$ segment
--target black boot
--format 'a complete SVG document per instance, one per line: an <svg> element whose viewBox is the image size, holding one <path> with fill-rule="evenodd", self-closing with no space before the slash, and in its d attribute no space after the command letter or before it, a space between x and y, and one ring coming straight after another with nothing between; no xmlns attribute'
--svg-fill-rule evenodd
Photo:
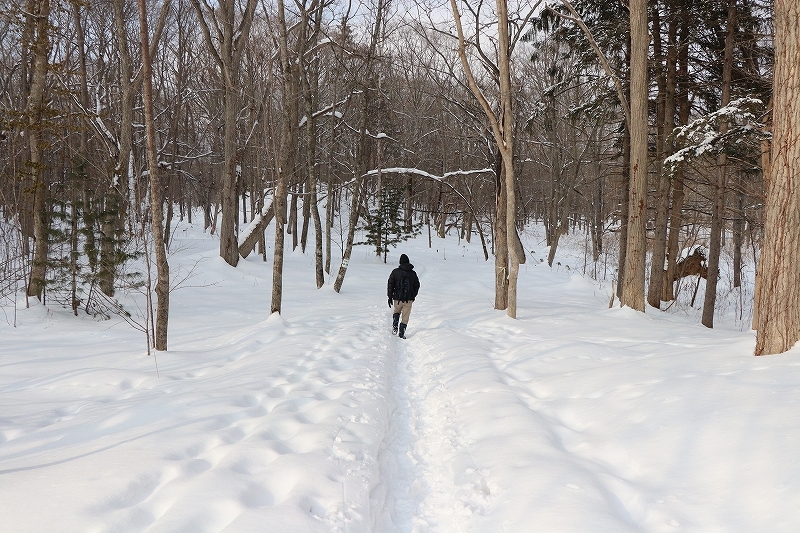
<svg viewBox="0 0 800 533"><path fill-rule="evenodd" d="M399 337L405 339L405 332L407 325L402 323L400 323L399 326Z"/></svg>
<svg viewBox="0 0 800 533"><path fill-rule="evenodd" d="M397 335L398 331L398 326L400 315L400 313L394 313L393 316L392 333Z"/></svg>

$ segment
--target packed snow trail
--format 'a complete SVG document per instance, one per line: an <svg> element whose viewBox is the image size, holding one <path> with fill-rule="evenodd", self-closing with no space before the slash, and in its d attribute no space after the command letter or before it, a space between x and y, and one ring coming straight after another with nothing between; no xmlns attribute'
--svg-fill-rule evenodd
<svg viewBox="0 0 800 533"><path fill-rule="evenodd" d="M456 468L469 455L468 445L459 430L454 406L445 385L438 379L435 368L428 368L424 350L419 342L411 336L406 342L398 340L396 356L391 382L391 396L394 407L386 442L379 455L385 497L380 499L383 510L376 513L382 520L377 531L391 533L429 532L454 533L466 531L465 514L478 510L462 499L464 489L456 486Z"/></svg>

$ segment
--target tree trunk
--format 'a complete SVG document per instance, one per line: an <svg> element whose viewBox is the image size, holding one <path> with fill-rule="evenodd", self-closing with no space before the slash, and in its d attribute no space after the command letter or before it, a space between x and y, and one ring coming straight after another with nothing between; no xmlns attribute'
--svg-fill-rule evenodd
<svg viewBox="0 0 800 533"><path fill-rule="evenodd" d="M800 175L800 5L794 0L776 0L774 5L775 13L775 60L773 86L773 137L770 175L765 177L766 200L763 243L759 271L760 281L755 355L775 354L789 350L800 337L800 217L800 189L796 186Z"/></svg>
<svg viewBox="0 0 800 533"><path fill-rule="evenodd" d="M679 237L682 225L682 211L684 200L684 180L683 167L679 166L672 179L672 199L670 210L669 231L666 256L667 266L663 288L662 300L671 301L675 299L673 281L675 274L678 255ZM685 9L680 18L681 25L679 33L678 60L678 68L676 98L678 104L678 122L680 126L688 125L691 108L689 97L689 11Z"/></svg>
<svg viewBox="0 0 800 533"><path fill-rule="evenodd" d="M725 191L727 168L727 155L723 152L717 157L717 180L715 184L714 204L712 212L711 231L708 262L708 270L702 317L702 324L709 328L713 328L714 315L717 292L717 284L719 277L719 264L724 226ZM733 55L737 15L736 8L736 0L728 0L728 11L723 70L721 106L726 106L730 103L733 65ZM720 124L720 133L725 134L729 127L727 120L723 119Z"/></svg>
<svg viewBox="0 0 800 533"><path fill-rule="evenodd" d="M334 202L335 196L333 188L333 176L332 165L328 164L328 174L326 184L326 196L325 219L325 272L330 275L332 256L331 248L332 242L332 231L334 212ZM329 162L333 162L333 146L330 153ZM335 138L335 128L332 128L333 138Z"/></svg>
<svg viewBox="0 0 800 533"><path fill-rule="evenodd" d="M652 249L651 269L647 297L648 304L655 308L660 309L665 274L664 267L667 245L667 231L669 220L670 176L666 175L663 162L666 155L672 153L672 143L668 140L674 126L675 104L676 66L677 61L676 44L677 22L673 16L669 23L667 50L664 72L659 77L659 92L664 94L660 97L659 128L657 141L658 181L657 195L655 200L656 208L656 216ZM660 44L660 38L655 37L658 33L659 17L654 17L654 42ZM656 54L659 62L662 54L659 45ZM658 13L657 7L654 13Z"/></svg>
<svg viewBox="0 0 800 533"><path fill-rule="evenodd" d="M280 148L276 158L276 182L274 200L276 226L275 232L273 268L273 281L271 299L271 313L280 313L282 306L282 291L286 217L287 189L287 176L294 168L295 159L294 128L297 123L297 112L294 98L295 94L293 81L294 73L288 47L288 33L286 23L286 14L283 0L278 0L279 43L281 69L283 74L283 106L281 116L281 125Z"/></svg>
<svg viewBox="0 0 800 533"><path fill-rule="evenodd" d="M512 91L510 71L511 64L510 59L511 46L509 32L508 8L506 0L497 0L498 26L498 64L500 88L500 103L502 110L500 121L500 139L496 139L503 157L506 195L506 218L505 227L507 247L510 261L508 279L508 306L507 315L511 318L516 318L517 308L517 283L520 264L522 260L519 254L518 241L516 231L516 183L514 171L513 148L514 143L513 134Z"/></svg>
<svg viewBox="0 0 800 533"><path fill-rule="evenodd" d="M236 228L238 217L238 203L236 193L236 152L237 148L236 137L236 120L238 112L238 90L233 84L234 73L223 73L224 81L224 152L223 181L221 202L222 206L222 220L219 228L220 246L220 255L230 266L236 266L238 262L238 249ZM226 68L232 67L226 64Z"/></svg>
<svg viewBox="0 0 800 533"><path fill-rule="evenodd" d="M33 185L33 219L35 244L27 295L42 299L46 275L49 244L48 230L49 224L45 198L48 192L43 159L44 145L44 134L42 120L45 103L46 78L49 67L48 56L50 50L49 27L50 0L40 0L33 5L36 11L27 15L34 18L35 35L31 52L33 64L31 83L26 110L28 124L27 125L30 154L29 164Z"/></svg>
<svg viewBox="0 0 800 533"><path fill-rule="evenodd" d="M648 85L647 81L648 55L649 42L646 0L630 0L631 49L631 122L629 126L631 138L631 156L630 169L628 231L626 246L626 256L621 303L638 311L645 311L645 278L646 238L645 234L647 191Z"/></svg>
<svg viewBox="0 0 800 533"><path fill-rule="evenodd" d="M733 288L741 288L742 260L742 251L744 236L744 195L742 191L742 185L741 172L737 172L735 176L735 212L732 225L733 249Z"/></svg>
<svg viewBox="0 0 800 533"><path fill-rule="evenodd" d="M215 2L213 9L208 3L197 0L191 0L196 11L209 53L217 64L223 84L223 113L224 129L223 148L224 152L223 187L221 196L222 214L222 222L219 229L220 243L220 255L230 266L236 266L239 260L237 237L238 211L239 207L236 194L237 176L237 134L236 130L239 107L238 95L240 82L238 75L243 51L248 42L248 38L253 19L253 14L257 4L256 0L246 0L238 23L235 9L240 4L232 0L222 0ZM215 31L215 38L211 34L209 20Z"/></svg>
<svg viewBox="0 0 800 533"><path fill-rule="evenodd" d="M287 233L292 234L292 252L298 247L298 226L297 221L298 199L297 191L290 194L291 198L289 212Z"/></svg>
<svg viewBox="0 0 800 533"><path fill-rule="evenodd" d="M334 285L334 290L338 293L341 289L347 270L351 256L355 232L359 217L362 183L367 163L367 122L371 91L369 87L364 87L363 97L362 120L359 135L359 145L358 162L356 166L351 208L350 213L347 239L343 256ZM364 67L367 73L366 78L369 84L374 86L375 77L373 71L374 67L373 62L377 45L382 32L382 28L385 5L385 0L378 0L376 8L375 21L372 32L370 46L365 59Z"/></svg>
<svg viewBox="0 0 800 533"><path fill-rule="evenodd" d="M495 250L495 303L494 308L498 310L506 310L508 306L508 271L509 261L507 235L504 229L506 214L506 200L505 183L503 171L504 166L502 156L498 150L495 156L495 177L496 181L495 196L496 201L493 245Z"/></svg>
<svg viewBox="0 0 800 533"><path fill-rule="evenodd" d="M306 130L306 148L307 158L306 165L308 174L307 185L307 194L304 200L304 220L302 246L303 251L305 251L308 228L308 214L309 210L313 219L315 235L315 280L317 288L321 288L324 284L323 251L322 241L323 237L323 232L318 203L318 179L316 165L316 138L317 134L316 121L313 114L314 102L318 87L318 78L317 59L311 67L314 77L309 78L307 69L303 69L303 75L305 94L305 111L307 119ZM319 34L322 12L322 4L321 4L315 15L315 35Z"/></svg>
<svg viewBox="0 0 800 533"><path fill-rule="evenodd" d="M153 244L155 253L157 276L155 291L157 296L157 309L155 323L155 349L161 351L167 350L167 342L169 307L169 267L163 235L163 203L156 148L156 138L153 103L152 72L150 53L146 0L138 0L143 80L143 99L145 123L147 156L149 171Z"/></svg>
<svg viewBox="0 0 800 533"><path fill-rule="evenodd" d="M617 282L617 297L622 300L623 283L625 275L625 268L627 256L628 222L630 190L630 134L627 126L623 132L622 147L622 171L620 177L620 191L621 195L620 204L620 221L619 240Z"/></svg>

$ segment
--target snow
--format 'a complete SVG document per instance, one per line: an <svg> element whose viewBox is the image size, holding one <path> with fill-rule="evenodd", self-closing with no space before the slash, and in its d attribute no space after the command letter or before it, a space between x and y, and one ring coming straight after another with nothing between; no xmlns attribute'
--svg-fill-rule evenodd
<svg viewBox="0 0 800 533"><path fill-rule="evenodd" d="M418 239L395 249L383 265L366 246L355 249L341 294L314 286L313 251L286 253L283 314L268 316L272 265L253 255L233 269L217 256L217 242L198 228L180 223L170 262L200 273L171 295L169 352L147 357L143 335L116 319L100 321L39 305L17 311L18 328L0 321L0 531L17 532L419 532L790 532L800 526L800 429L794 420L800 403L800 353L753 358L753 332L705 328L688 316L608 307L610 288L568 269L567 242L560 245L558 269L532 260L521 267L517 321L492 308L494 264L483 261L479 243ZM405 342L390 335L384 285L401 252L409 255L422 281Z"/></svg>

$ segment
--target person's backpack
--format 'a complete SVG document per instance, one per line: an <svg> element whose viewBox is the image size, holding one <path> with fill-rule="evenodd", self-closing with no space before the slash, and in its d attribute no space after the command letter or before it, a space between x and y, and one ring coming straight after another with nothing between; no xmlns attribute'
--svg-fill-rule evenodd
<svg viewBox="0 0 800 533"><path fill-rule="evenodd" d="M398 301L407 301L411 300L412 295L412 291L410 278L411 277L407 274L402 277L397 290L398 296Z"/></svg>

